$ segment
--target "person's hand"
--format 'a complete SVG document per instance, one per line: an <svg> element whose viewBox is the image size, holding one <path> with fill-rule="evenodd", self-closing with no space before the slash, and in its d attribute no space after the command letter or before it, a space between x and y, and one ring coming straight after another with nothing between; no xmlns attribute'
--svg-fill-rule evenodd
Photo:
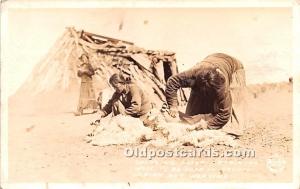
<svg viewBox="0 0 300 189"><path fill-rule="evenodd" d="M95 126L99 125L101 120L99 119L95 120L95 121L90 123L91 126Z"/></svg>
<svg viewBox="0 0 300 189"><path fill-rule="evenodd" d="M170 107L169 114L170 116L174 118L178 117L178 109L173 107L171 109Z"/></svg>
<svg viewBox="0 0 300 189"><path fill-rule="evenodd" d="M187 131L190 132L194 130L196 130L197 126L195 124L193 125L188 125L186 128Z"/></svg>
<svg viewBox="0 0 300 189"><path fill-rule="evenodd" d="M98 113L101 118L105 117L105 113L104 112L100 110Z"/></svg>
<svg viewBox="0 0 300 189"><path fill-rule="evenodd" d="M199 123L196 124L196 130L203 130L208 128L208 126L207 121L206 121L202 119L201 119Z"/></svg>

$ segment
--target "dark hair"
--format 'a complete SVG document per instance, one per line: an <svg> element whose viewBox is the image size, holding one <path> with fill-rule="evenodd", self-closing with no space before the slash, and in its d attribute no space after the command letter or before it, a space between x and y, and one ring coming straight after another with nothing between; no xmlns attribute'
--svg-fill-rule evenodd
<svg viewBox="0 0 300 189"><path fill-rule="evenodd" d="M217 70L219 68L202 68L204 69L200 69L197 75L198 75L198 78L196 80L198 86L202 88L220 90L224 88L225 81L225 77L224 76L221 72Z"/></svg>
<svg viewBox="0 0 300 189"><path fill-rule="evenodd" d="M110 77L109 82L111 84L115 84L120 83L125 84L130 82L130 80L124 77L123 74L118 73L120 74L118 74L116 73L114 74Z"/></svg>

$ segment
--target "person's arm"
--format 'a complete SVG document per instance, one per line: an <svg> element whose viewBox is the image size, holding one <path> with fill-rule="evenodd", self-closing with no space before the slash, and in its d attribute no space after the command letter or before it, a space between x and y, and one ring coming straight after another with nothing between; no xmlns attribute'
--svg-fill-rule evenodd
<svg viewBox="0 0 300 189"><path fill-rule="evenodd" d="M85 68L87 68L85 72L88 76L92 76L96 73L95 72L91 64L89 63L86 64L87 67Z"/></svg>
<svg viewBox="0 0 300 189"><path fill-rule="evenodd" d="M101 117L105 117L111 113L112 111L113 102L114 104L119 98L120 96L121 95L115 92L112 97L107 103L101 110L102 114L101 112Z"/></svg>
<svg viewBox="0 0 300 189"><path fill-rule="evenodd" d="M195 69L191 69L191 70L186 71L175 75L170 77L167 82L166 87L166 101L170 108L177 108L178 103L177 105L178 100L177 97L177 93L178 89L182 88L193 87L193 86L195 83L196 77L196 73L195 75L196 70Z"/></svg>
<svg viewBox="0 0 300 189"><path fill-rule="evenodd" d="M82 77L83 74L81 70L78 70L77 72L77 76L80 77Z"/></svg>
<svg viewBox="0 0 300 189"><path fill-rule="evenodd" d="M131 100L130 105L129 107L125 109L125 113L128 115L132 115L136 114L140 111L141 107L142 100L142 96L141 92L137 86L134 86L130 87L130 93L132 97Z"/></svg>
<svg viewBox="0 0 300 189"><path fill-rule="evenodd" d="M91 77L92 76L96 73L95 72L91 64L88 63L84 64L84 65L82 69L82 71L83 69L82 74L85 74Z"/></svg>
<svg viewBox="0 0 300 189"><path fill-rule="evenodd" d="M87 73L91 76L95 74L95 72L91 64L89 62L88 67L89 73Z"/></svg>

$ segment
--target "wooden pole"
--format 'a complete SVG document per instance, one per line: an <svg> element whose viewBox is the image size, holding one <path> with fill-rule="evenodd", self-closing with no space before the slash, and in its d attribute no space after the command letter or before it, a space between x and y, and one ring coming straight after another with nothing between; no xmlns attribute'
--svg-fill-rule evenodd
<svg viewBox="0 0 300 189"><path fill-rule="evenodd" d="M83 31L83 33L89 36L101 38L111 41L116 42L120 42L118 41L125 43L125 44L134 45L134 43L127 41L114 38L108 37L101 35L91 33Z"/></svg>

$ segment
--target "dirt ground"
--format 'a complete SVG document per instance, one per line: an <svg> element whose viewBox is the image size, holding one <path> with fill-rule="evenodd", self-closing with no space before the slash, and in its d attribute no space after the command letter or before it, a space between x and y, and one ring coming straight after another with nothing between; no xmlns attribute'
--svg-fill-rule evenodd
<svg viewBox="0 0 300 189"><path fill-rule="evenodd" d="M82 140L89 130L89 124L97 116L92 114L76 117L69 111L59 111L55 113L43 112L36 113L30 110L31 106L25 106L10 100L9 109L8 147L9 151L9 182L130 182L225 182L287 182L292 180L292 144L293 140L292 135L292 85L285 83L280 84L252 86L252 96L249 100L249 111L251 126L239 140L244 149L255 149L255 157L250 158L240 157L223 158L219 157L157 157L151 160L141 157L125 157L124 149L130 147L138 147L133 145L100 147L89 144ZM224 150L229 149L229 147L216 146L212 148ZM192 147L183 147L187 150L192 150ZM18 109L28 110L22 112Z"/></svg>

